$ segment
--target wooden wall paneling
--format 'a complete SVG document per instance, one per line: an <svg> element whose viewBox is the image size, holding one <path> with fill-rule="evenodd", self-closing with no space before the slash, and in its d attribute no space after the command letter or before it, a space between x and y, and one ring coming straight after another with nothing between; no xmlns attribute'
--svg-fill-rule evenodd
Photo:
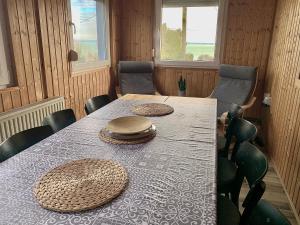
<svg viewBox="0 0 300 225"><path fill-rule="evenodd" d="M121 47L120 60L137 60L139 61L144 60L152 60L153 36L153 21L154 5L154 1L148 0L131 0L129 1L122 1L121 26L122 34L121 43Z"/></svg>
<svg viewBox="0 0 300 225"><path fill-rule="evenodd" d="M2 94L0 94L0 112L3 112L4 110L3 102L2 98Z"/></svg>
<svg viewBox="0 0 300 225"><path fill-rule="evenodd" d="M42 57L44 68L44 74L46 82L46 91L47 89L46 97L52 97L54 96L54 92L52 75L52 71L50 55L50 48L48 38L48 25L46 15L46 8L45 1L38 1L38 13L40 24L41 38L42 46Z"/></svg>
<svg viewBox="0 0 300 225"><path fill-rule="evenodd" d="M69 24L67 23L68 19L67 18L68 12L65 12L62 10L68 8L67 2L63 0L63 7L58 7L57 5L58 11L59 27L60 35L61 49L62 67L64 91L65 101L66 107L70 107L71 104L70 99L70 94L71 92L69 82L69 75L70 67L68 61L68 49L70 49L68 45L70 32L69 34Z"/></svg>
<svg viewBox="0 0 300 225"><path fill-rule="evenodd" d="M27 36L28 34L30 48L32 69L33 76L36 101L40 101L42 100L44 96L43 89L41 74L41 70L40 53L39 44L37 35L36 18L37 18L35 6L35 1L31 0L29 1L23 2L28 5L25 8L28 31ZM25 49L26 52L30 49Z"/></svg>
<svg viewBox="0 0 300 225"><path fill-rule="evenodd" d="M285 149L285 151L281 151L280 156L283 160L279 161L284 165L285 164L289 154L290 149L287 146L286 140L287 140L289 135L289 130L288 130L291 125L291 120L290 113L287 109L287 111L285 111L283 117L280 118L280 120L283 126L280 127L279 136L280 136L286 141L279 143L279 147ZM290 87L289 89L289 84L291 79L285 75L284 75L286 78L285 82L284 82L286 86L286 94L284 97L285 101L284 102L286 108L289 109L294 96L291 96L292 91ZM290 39L293 32L293 20L289 20L289 25L288 32L287 34ZM296 9L296 7L294 7L289 10L289 14L290 12L292 16L292 18L295 17ZM282 175L282 179L284 179L284 173L283 171L285 167L283 166L279 166L279 171ZM292 65L293 60L288 60L287 62L287 66L291 67ZM291 42L287 42L286 48L289 52ZM284 119L287 118L289 119Z"/></svg>
<svg viewBox="0 0 300 225"><path fill-rule="evenodd" d="M20 91L18 90L14 90L10 92L12 101L13 107L13 108L17 108L22 106L21 98L20 95ZM0 110L1 112L1 108Z"/></svg>
<svg viewBox="0 0 300 225"><path fill-rule="evenodd" d="M36 97L34 83L32 66L30 50L29 38L25 9L24 4L24 0L19 0L15 3L17 3L18 18L20 30L20 35L23 54L24 66L24 71L26 78L26 84L28 88L28 92L29 100L30 103L36 102Z"/></svg>
<svg viewBox="0 0 300 225"><path fill-rule="evenodd" d="M53 0L52 0L45 1L45 3L46 9L45 7L46 12L47 24L41 24L41 26L42 26L46 25L48 30L47 39L49 40L43 40L49 42L49 47L51 66L52 80L53 86L53 90L54 96L59 96L58 74L56 58L56 52L54 34L53 13L52 8L52 4L51 4Z"/></svg>
<svg viewBox="0 0 300 225"><path fill-rule="evenodd" d="M74 94L75 92L74 96L76 100L75 103L75 109L74 109L76 113L76 116L79 118L80 113L79 108L80 108L79 103L79 93L78 80L78 76L77 76L73 78L72 78L74 82Z"/></svg>
<svg viewBox="0 0 300 225"><path fill-rule="evenodd" d="M57 0L52 0L48 2L51 2L52 15L53 31L53 36L54 40L53 41L54 45L54 49L55 55L52 57L55 58L54 64L55 62L56 64L57 74L57 78L59 94L61 96L65 95L64 94L64 84L63 77L62 58L62 50L60 33L60 29L58 19L59 16L58 11L58 4Z"/></svg>
<svg viewBox="0 0 300 225"><path fill-rule="evenodd" d="M291 136L291 138L286 137L286 141L287 140L285 144L287 149L287 156L288 156L285 163L283 167L282 176L283 180L288 183L290 183L286 180L289 179L290 171L288 164L292 161L292 156L293 158L295 149L292 148L293 144L294 136L298 134L294 132L298 129L298 125L300 124L296 122L299 121L298 115L299 117L298 110L293 110L291 114L291 118L290 121L286 135ZM294 60L291 60L291 65L290 69L292 74L297 74L298 72L299 64L299 60L297 64L297 56L300 52L296 50L297 51L293 50L296 49L299 45L299 41L297 44L297 35L300 31L298 25L297 27L295 23L292 24L291 37L289 37L293 40L289 43L288 51L291 52L291 56ZM299 106L300 101L299 100L298 91L296 90L297 95L293 93L295 93L295 87L293 87L293 79L294 80L293 76L290 76L290 78L289 82L292 87L290 89L289 87L288 96L290 96L289 101L289 105L288 107L290 108L294 106ZM296 7L295 8L293 17L299 20L299 13L297 13L296 9L300 7L299 1Z"/></svg>
<svg viewBox="0 0 300 225"><path fill-rule="evenodd" d="M112 73L116 78L117 76L117 67L120 57L120 46L121 48L120 38L121 26L120 28L121 12L121 1L119 0L114 0L110 1L110 32L111 38L110 36L111 48L111 69Z"/></svg>
<svg viewBox="0 0 300 225"><path fill-rule="evenodd" d="M299 26L300 18L299 12L300 8L300 2L296 0L288 0L286 1L278 1L272 43L267 70L266 85L266 90L271 91L272 99L272 103L270 113L267 113L267 119L265 126L267 125L268 148L274 162L276 168L283 182L296 211L300 215L299 195L300 181L300 105L300 91L294 86L294 82L299 73L300 60L299 56L300 52L300 38L299 34L300 30Z"/></svg>
<svg viewBox="0 0 300 225"><path fill-rule="evenodd" d="M29 102L28 92L24 70L24 62L21 41L20 33L20 29L18 19L18 13L16 4L16 0L9 0L11 1L6 1L7 7L8 17L10 30L12 41L13 58L15 63L14 68L15 66L16 71L17 83L20 88L22 103L22 105L28 104Z"/></svg>
<svg viewBox="0 0 300 225"><path fill-rule="evenodd" d="M11 96L10 92L3 92L2 94L2 98L4 111L5 111L9 110L13 108L13 105Z"/></svg>

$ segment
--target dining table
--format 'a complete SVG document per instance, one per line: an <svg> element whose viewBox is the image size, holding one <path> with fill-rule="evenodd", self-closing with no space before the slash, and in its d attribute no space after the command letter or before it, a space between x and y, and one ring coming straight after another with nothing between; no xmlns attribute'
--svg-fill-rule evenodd
<svg viewBox="0 0 300 225"><path fill-rule="evenodd" d="M0 225L108 225L112 224L119 225L179 225L183 224L216 225L217 187L216 183L217 163L216 137L217 129L217 100L209 98L195 98L183 97L139 95L129 94L118 99L16 155L0 164ZM36 182L46 173L60 165L79 159L100 159L116 161L124 167L128 174L128 183L125 189L119 196L108 203L95 209L73 213L61 213L45 209L40 206L33 192ZM174 113L158 117L148 117L156 127L157 133L155 138L146 143L133 145L118 145L105 143L99 139L99 131L106 126L109 121L118 117L135 115L131 112L132 107L143 103L162 103L174 107Z"/></svg>

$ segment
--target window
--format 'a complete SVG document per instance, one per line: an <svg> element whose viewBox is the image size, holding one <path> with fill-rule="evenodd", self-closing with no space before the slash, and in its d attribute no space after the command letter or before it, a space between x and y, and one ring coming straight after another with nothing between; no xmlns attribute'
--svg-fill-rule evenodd
<svg viewBox="0 0 300 225"><path fill-rule="evenodd" d="M78 61L73 63L73 70L77 71L95 68L107 65L109 65L109 25L108 21L109 17L108 10L108 0L71 0L72 23L73 27L73 48L78 54Z"/></svg>
<svg viewBox="0 0 300 225"><path fill-rule="evenodd" d="M5 88L9 86L11 86L12 82L13 79L12 79L10 71L11 71L10 58L8 46L8 42L6 28L4 8L2 4L3 4L3 1L0 1L0 89Z"/></svg>
<svg viewBox="0 0 300 225"><path fill-rule="evenodd" d="M222 11L224 7L221 7L218 0L188 0L184 1L180 0L157 0L156 5L156 34L156 63L177 66L202 66L213 67L219 64L221 33L222 33L221 20Z"/></svg>

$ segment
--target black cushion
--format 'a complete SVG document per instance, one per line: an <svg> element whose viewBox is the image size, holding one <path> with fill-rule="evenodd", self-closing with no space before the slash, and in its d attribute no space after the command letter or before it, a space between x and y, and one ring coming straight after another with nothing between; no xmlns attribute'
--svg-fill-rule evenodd
<svg viewBox="0 0 300 225"><path fill-rule="evenodd" d="M49 125L55 133L62 129L70 125L75 122L76 122L76 118L73 110L71 109L66 109L64 110L63 110L55 112L44 118L43 123L43 125Z"/></svg>
<svg viewBox="0 0 300 225"><path fill-rule="evenodd" d="M108 95L99 95L101 96L96 96L89 99L85 105L85 111L87 115L88 115L105 106L111 102L111 101Z"/></svg>
<svg viewBox="0 0 300 225"><path fill-rule="evenodd" d="M222 113L229 111L231 103L234 103L238 105L244 105L247 101L252 93L254 87L256 82L257 68L255 67L246 66L226 65L221 65L219 70L220 78L218 84L214 90L212 97L218 99L218 116L222 115Z"/></svg>
<svg viewBox="0 0 300 225"><path fill-rule="evenodd" d="M17 154L26 149L39 142L53 134L53 129L49 126L40 126L42 127L37 127L20 132L12 136L5 141L0 145L0 162L4 161Z"/></svg>
<svg viewBox="0 0 300 225"><path fill-rule="evenodd" d="M124 61L120 61L119 66L119 82L120 90L122 95L129 94L147 94L154 95L155 93L155 89L154 85L153 76L154 67L153 62L142 62Z"/></svg>
<svg viewBox="0 0 300 225"><path fill-rule="evenodd" d="M138 61L120 61L119 64L119 72L122 73L153 73L154 69L154 65L153 62L145 61L146 62Z"/></svg>

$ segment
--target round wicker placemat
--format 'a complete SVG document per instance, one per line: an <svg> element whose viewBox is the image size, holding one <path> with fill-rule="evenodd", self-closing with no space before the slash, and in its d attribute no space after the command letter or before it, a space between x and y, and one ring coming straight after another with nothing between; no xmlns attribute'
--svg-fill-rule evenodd
<svg viewBox="0 0 300 225"><path fill-rule="evenodd" d="M133 113L137 114L135 115L146 116L150 116L148 117L155 116L162 116L170 114L174 112L174 108L168 105L159 103L149 103L147 104L143 104L135 106L131 109Z"/></svg>
<svg viewBox="0 0 300 225"><path fill-rule="evenodd" d="M145 143L153 139L156 135L156 131L150 132L152 133L148 136L136 139L124 140L119 139L115 139L110 136L109 137L108 130L105 128L103 128L99 133L99 138L103 141L110 144L123 145L132 145Z"/></svg>
<svg viewBox="0 0 300 225"><path fill-rule="evenodd" d="M119 195L124 189L128 181L128 176L126 170L118 163L108 160L85 159L81 160L73 161L58 167L50 171L39 180L34 189L34 193L40 205L44 208L59 212L77 212L95 208L107 203Z"/></svg>

